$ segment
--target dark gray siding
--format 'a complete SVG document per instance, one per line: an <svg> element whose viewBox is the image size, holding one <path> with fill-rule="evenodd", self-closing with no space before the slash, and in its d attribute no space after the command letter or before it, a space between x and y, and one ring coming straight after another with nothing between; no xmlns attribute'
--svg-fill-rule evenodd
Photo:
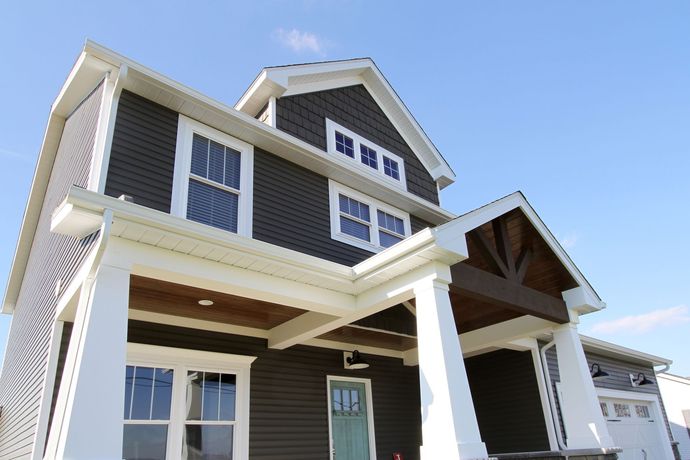
<svg viewBox="0 0 690 460"><path fill-rule="evenodd" d="M326 460L328 456L328 434L326 376L352 376L371 379L376 433L377 456L381 459L390 459L393 452L401 452L406 460L418 460L421 441L421 424L418 367L404 367L401 360L367 355L371 368L355 372L343 370L341 351L312 347L298 346L282 351L266 349L266 340L134 321L129 322L129 341L133 342L236 354L258 356L251 369L250 411L250 459L255 460Z"/></svg>
<svg viewBox="0 0 690 460"><path fill-rule="evenodd" d="M491 454L515 452L545 451L550 449L541 401L531 353L508 350L499 350L466 359L465 364L478 422L482 438Z"/></svg>
<svg viewBox="0 0 690 460"><path fill-rule="evenodd" d="M656 382L656 376L653 368L597 354L586 350L585 354L589 368L594 363L599 363L601 370L610 374L606 378L593 381L595 387L639 393L654 394L659 398L660 405L665 424L670 435L670 428L661 396L658 384ZM558 372L557 351L555 347L551 347L546 353L550 376L552 382L554 394L556 394L556 382L560 381L560 377ZM639 387L632 387L629 377L630 372L636 375L641 372L656 383L653 385L647 385ZM560 405L556 397L560 425L563 427Z"/></svg>
<svg viewBox="0 0 690 460"><path fill-rule="evenodd" d="M61 338L55 377L53 388L53 392L50 410L48 428L47 432L49 433L52 425L52 421L57 400L60 384L61 382L68 349L73 327L73 322L64 322ZM46 444L48 439L46 435Z"/></svg>
<svg viewBox="0 0 690 460"><path fill-rule="evenodd" d="M80 240L50 233L51 214L65 197L70 186L75 184L83 187L87 185L103 86L99 85L67 119L63 131L47 188L30 255L11 324L3 370L0 379L0 404L3 408L0 424L0 459L24 458L30 455L37 423L42 391L46 375L47 360L57 301L55 294L56 283L60 280L63 288L67 286L95 240L95 235Z"/></svg>
<svg viewBox="0 0 690 460"><path fill-rule="evenodd" d="M253 238L349 266L354 265L372 256L371 252L331 239L328 179L311 171L255 147L254 157ZM412 216L411 226L414 233L431 225L427 222Z"/></svg>
<svg viewBox="0 0 690 460"><path fill-rule="evenodd" d="M116 197L124 194L132 196L135 203L164 212L170 212L177 133L178 116L176 112L127 91L123 91L119 101L105 188L105 194Z"/></svg>
<svg viewBox="0 0 690 460"><path fill-rule="evenodd" d="M328 118L403 158L405 165L407 187L408 191L435 204L439 203L436 183L381 109L362 84L348 87L279 98L276 104L276 127L297 137L323 150L327 150L325 118Z"/></svg>

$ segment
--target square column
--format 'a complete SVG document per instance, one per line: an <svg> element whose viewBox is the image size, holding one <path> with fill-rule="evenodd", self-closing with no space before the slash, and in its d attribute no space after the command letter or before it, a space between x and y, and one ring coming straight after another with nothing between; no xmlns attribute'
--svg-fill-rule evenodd
<svg viewBox="0 0 690 460"><path fill-rule="evenodd" d="M562 414L567 437L566 443L569 449L590 448L602 448L613 447L614 443L608 432L606 424L600 408L599 402L575 324L569 323L555 328L553 334L556 347L562 394Z"/></svg>
<svg viewBox="0 0 690 460"><path fill-rule="evenodd" d="M421 449L421 460L463 460L488 458L486 447L481 439L460 345L448 292L448 282L438 279L422 281L415 287L420 384L422 411L422 425L423 445Z"/></svg>
<svg viewBox="0 0 690 460"><path fill-rule="evenodd" d="M101 264L94 279L85 281L75 320L48 445L45 458L84 459L122 459L124 396L129 288L130 270Z"/></svg>

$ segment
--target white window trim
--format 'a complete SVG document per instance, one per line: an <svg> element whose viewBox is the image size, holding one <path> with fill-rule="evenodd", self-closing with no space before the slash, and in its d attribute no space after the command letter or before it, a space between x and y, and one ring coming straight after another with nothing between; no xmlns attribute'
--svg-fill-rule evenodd
<svg viewBox="0 0 690 460"><path fill-rule="evenodd" d="M332 239L373 252L379 252L387 248L380 245L379 238L379 230L377 210L380 210L403 220L405 234L403 239L409 237L411 233L410 215L403 211L399 210L343 185L329 179L330 222L331 234ZM341 193L365 204L369 206L370 210L370 233L371 241L367 242L342 232L340 226L340 218L339 195Z"/></svg>
<svg viewBox="0 0 690 460"><path fill-rule="evenodd" d="M171 214L181 217L186 218L187 214L187 203L190 174L193 133L197 133L205 137L237 150L241 153L240 168L240 185L238 205L238 217L237 234L248 237L252 237L253 191L253 166L254 150L253 145L242 141L181 114L179 116L171 208ZM233 189L207 180L201 180L202 182L209 183L221 189Z"/></svg>
<svg viewBox="0 0 690 460"><path fill-rule="evenodd" d="M380 146L327 118L326 119L327 151L332 154L340 156L354 163L358 169L374 173L387 184L391 184L399 188L406 189L406 179L404 161L399 155L394 154ZM355 159L354 159L336 150L335 133L337 131L353 139ZM371 167L362 163L360 145L363 144L377 152L377 170ZM383 163L383 157L384 155L398 163L400 179L397 180L385 174Z"/></svg>
<svg viewBox="0 0 690 460"><path fill-rule="evenodd" d="M331 381L337 381L361 383L365 385L365 391L367 402L367 418L369 442L370 460L377 460L376 453L375 428L374 421L373 402L371 386L371 379L327 375L327 404L328 418L329 440L329 460L335 460L334 453L334 443L332 426L331 395Z"/></svg>
<svg viewBox="0 0 690 460"><path fill-rule="evenodd" d="M236 375L236 420L230 424L234 425L233 438L233 458L237 460L249 460L249 423L250 367L256 357L166 347L131 343L127 343L127 365L170 368L174 369L173 388L166 454L167 459L179 458L182 448L183 432L185 424L186 370L190 369L211 372L230 373Z"/></svg>

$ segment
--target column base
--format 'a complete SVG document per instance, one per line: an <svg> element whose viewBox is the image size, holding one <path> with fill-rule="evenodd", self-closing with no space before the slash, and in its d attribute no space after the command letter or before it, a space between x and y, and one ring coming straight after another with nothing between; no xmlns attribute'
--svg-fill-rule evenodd
<svg viewBox="0 0 690 460"><path fill-rule="evenodd" d="M488 455L485 444L482 442L476 443L440 444L433 444L420 447L420 459L423 460L487 460L491 459Z"/></svg>

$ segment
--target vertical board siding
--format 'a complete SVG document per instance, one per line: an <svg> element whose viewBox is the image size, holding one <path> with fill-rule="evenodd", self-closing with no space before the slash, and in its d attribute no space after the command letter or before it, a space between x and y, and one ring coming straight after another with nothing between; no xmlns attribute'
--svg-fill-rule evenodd
<svg viewBox="0 0 690 460"><path fill-rule="evenodd" d="M254 150L253 238L290 249L346 265L352 266L372 256L372 252L335 240L331 239L330 218L329 187L327 178L258 148ZM432 225L411 215L411 231L415 232Z"/></svg>
<svg viewBox="0 0 690 460"><path fill-rule="evenodd" d="M82 240L50 233L51 214L63 200L72 184L87 187L103 88L102 83L84 100L66 120L52 169L22 284L13 316L0 383L0 404L3 408L0 424L0 459L27 458L31 453L38 418L56 309L57 299L55 292L58 280L63 290L68 285L96 239L95 234Z"/></svg>
<svg viewBox="0 0 690 460"><path fill-rule="evenodd" d="M366 355L371 367L357 371L343 370L343 355L341 351L305 346L296 346L283 351L267 349L265 340L261 339L134 321L130 321L128 335L129 342L236 354L257 356L251 368L249 457L253 460L327 460L329 454L327 392L326 379L327 375L356 377L371 379L377 455L379 459L390 459L393 452L401 452L406 460L418 460L421 441L421 423L418 367L405 367L399 359Z"/></svg>
<svg viewBox="0 0 690 460"><path fill-rule="evenodd" d="M531 352L521 352L510 350L499 350L465 359L465 364L481 436L490 454L549 450L549 441Z"/></svg>
<svg viewBox="0 0 690 460"><path fill-rule="evenodd" d="M118 106L105 189L105 194L116 197L125 194L133 197L134 203L165 212L170 212L177 136L178 113L130 92L122 91Z"/></svg>
<svg viewBox="0 0 690 460"><path fill-rule="evenodd" d="M670 427L653 368L602 355L589 351L584 351L589 367L594 363L599 363L601 370L609 374L606 378L593 381L595 387L645 394L653 394L658 397L663 419L668 433L671 435ZM556 382L561 381L558 371L557 352L556 347L552 347L546 353L549 370L549 374L552 381L554 395L557 395ZM630 372L635 375L641 372L656 383L639 387L632 387L629 376ZM560 404L556 396L557 409L562 432L565 437Z"/></svg>
<svg viewBox="0 0 690 460"><path fill-rule="evenodd" d="M439 204L437 185L426 169L363 85L347 87L279 98L276 102L276 127L297 137L323 150L327 150L325 118L328 118L403 158L405 165L407 187L408 191L434 204Z"/></svg>

